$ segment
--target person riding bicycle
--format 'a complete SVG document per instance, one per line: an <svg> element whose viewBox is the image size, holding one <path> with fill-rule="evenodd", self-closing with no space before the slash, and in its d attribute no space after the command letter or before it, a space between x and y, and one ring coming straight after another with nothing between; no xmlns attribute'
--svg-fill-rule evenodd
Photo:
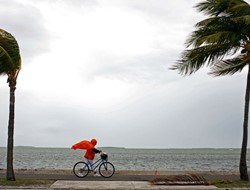
<svg viewBox="0 0 250 190"><path fill-rule="evenodd" d="M92 164L95 157L96 152L97 153L101 153L102 151L95 148L96 143L97 145L97 141L96 139L92 139L90 142L93 146L93 148L89 149L87 149L85 154L84 156L87 161L88 164L91 170L93 170ZM95 176L99 176L99 173L98 175L96 170L94 171L93 171Z"/></svg>
<svg viewBox="0 0 250 190"><path fill-rule="evenodd" d="M97 171L93 170L92 164L95 157L96 152L97 153L101 153L102 151L95 148L96 143L97 145L97 140L95 139L93 139L90 141L85 140L78 143L74 144L71 148L75 150L77 149L81 149L86 150L86 152L84 156L90 169L91 170L93 171L95 176L99 176L99 174L97 174Z"/></svg>
<svg viewBox="0 0 250 190"><path fill-rule="evenodd" d="M97 140L95 139L90 140L92 141L84 140L75 144L70 147L74 150L79 149L85 150L84 159L85 157L86 161L80 161L76 163L75 164L73 168L73 172L77 177L82 178L86 177L89 173L89 172L93 171L95 177L96 176L101 176L105 178L109 178L113 175L115 171L115 167L112 163L108 161L108 155L104 152L95 148L96 143L97 145ZM98 159L94 162L95 155L96 153L100 153L100 158ZM97 175L97 171L98 169L99 173Z"/></svg>

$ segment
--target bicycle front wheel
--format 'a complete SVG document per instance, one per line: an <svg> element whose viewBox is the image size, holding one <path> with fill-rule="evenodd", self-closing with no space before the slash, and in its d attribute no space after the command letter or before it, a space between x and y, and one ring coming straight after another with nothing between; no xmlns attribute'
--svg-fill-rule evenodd
<svg viewBox="0 0 250 190"><path fill-rule="evenodd" d="M86 163L81 161L82 162L78 162L74 165L73 170L73 172L77 177L82 178L86 177L87 176L89 172L89 168L87 164Z"/></svg>
<svg viewBox="0 0 250 190"><path fill-rule="evenodd" d="M109 162L103 162L99 167L99 172L102 177L107 178L111 178L109 177L113 176L114 172L115 172L115 168L113 164Z"/></svg>

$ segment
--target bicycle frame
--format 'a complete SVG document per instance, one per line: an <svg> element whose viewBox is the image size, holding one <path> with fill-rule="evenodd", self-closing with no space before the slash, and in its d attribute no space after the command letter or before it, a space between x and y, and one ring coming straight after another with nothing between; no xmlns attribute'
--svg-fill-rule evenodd
<svg viewBox="0 0 250 190"><path fill-rule="evenodd" d="M115 169L114 165L112 163L108 162L107 155L106 157L101 155L101 158L100 158L95 161L90 161L88 160L76 162L73 168L73 172L77 177L82 178L86 177L91 171L96 171L97 173L97 169L101 176L105 178L108 178L114 175Z"/></svg>
<svg viewBox="0 0 250 190"><path fill-rule="evenodd" d="M88 160L87 163L90 167L91 165L91 167L93 170L93 171L97 169L100 165L102 163L108 160L102 160L104 159L100 158L93 163L91 164ZM94 169L93 167L94 165ZM90 169L90 168L89 167L89 169Z"/></svg>

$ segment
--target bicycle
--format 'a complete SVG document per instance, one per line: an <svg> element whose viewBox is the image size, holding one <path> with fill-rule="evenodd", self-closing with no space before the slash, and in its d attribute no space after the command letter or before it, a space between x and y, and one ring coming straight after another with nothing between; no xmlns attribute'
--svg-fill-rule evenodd
<svg viewBox="0 0 250 190"><path fill-rule="evenodd" d="M112 177L115 172L115 168L113 164L110 162L108 162L108 155L105 153L101 153L100 155L100 159L99 159L92 164L90 164L94 171L95 171L95 169L99 167L99 169L98 170L100 175L105 178L109 178ZM77 177L82 178L86 177L92 170L89 168L89 164L83 161L80 161L76 163L73 168L73 172Z"/></svg>

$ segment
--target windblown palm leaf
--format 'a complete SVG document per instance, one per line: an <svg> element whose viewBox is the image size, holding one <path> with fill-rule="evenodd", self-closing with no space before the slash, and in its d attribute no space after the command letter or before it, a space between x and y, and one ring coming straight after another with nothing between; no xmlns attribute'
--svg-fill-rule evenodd
<svg viewBox="0 0 250 190"><path fill-rule="evenodd" d="M182 57L183 58L176 63L172 68L172 69L179 70L180 73L185 75L189 75L197 71L206 64L208 65L213 64L219 60L222 60L223 58L227 53L230 49L229 45L228 44L224 44L219 46L217 45L206 45L195 48L191 50L187 50L183 52Z"/></svg>
<svg viewBox="0 0 250 190"><path fill-rule="evenodd" d="M247 7L248 5L248 4L242 0L206 0L196 5L195 8L197 8L199 12L203 12L206 14L210 16L214 16L216 17L222 14L226 15L227 14L234 14L238 12L242 12L243 10L242 6Z"/></svg>
<svg viewBox="0 0 250 190"><path fill-rule="evenodd" d="M246 63L242 60L242 56L240 56L238 57L233 59L223 60L219 62L212 67L212 71L210 73L215 76L232 75L238 72L241 72L244 67L245 67Z"/></svg>
<svg viewBox="0 0 250 190"><path fill-rule="evenodd" d="M0 75L8 74L11 71L15 70L19 70L21 66L21 61L18 43L17 42L13 36L9 33L1 29L0 30Z"/></svg>
<svg viewBox="0 0 250 190"><path fill-rule="evenodd" d="M246 25L240 25L229 18L225 17L221 17L217 18L207 19L206 20L199 22L196 26L198 29L192 33L192 34L186 43L188 47L192 46L196 47L201 46L204 44L215 44L220 45L226 43L231 43L228 49L229 51L231 47L238 47L240 44L242 40L247 40L247 37L245 33L241 34L242 32L242 28L246 27ZM238 34L240 33L241 35Z"/></svg>

